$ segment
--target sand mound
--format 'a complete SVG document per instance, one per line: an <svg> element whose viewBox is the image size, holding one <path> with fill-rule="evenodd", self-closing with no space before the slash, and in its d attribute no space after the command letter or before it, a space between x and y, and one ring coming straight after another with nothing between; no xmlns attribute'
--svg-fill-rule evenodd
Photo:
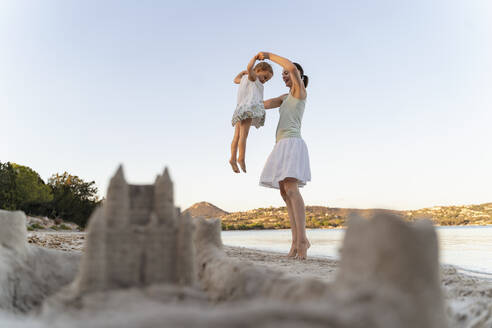
<svg viewBox="0 0 492 328"><path fill-rule="evenodd" d="M27 312L39 306L45 298L55 293L74 279L80 257L80 253L70 253L32 246L27 243L26 216L21 212L9 212L0 210L0 253L0 309L12 312Z"/></svg>

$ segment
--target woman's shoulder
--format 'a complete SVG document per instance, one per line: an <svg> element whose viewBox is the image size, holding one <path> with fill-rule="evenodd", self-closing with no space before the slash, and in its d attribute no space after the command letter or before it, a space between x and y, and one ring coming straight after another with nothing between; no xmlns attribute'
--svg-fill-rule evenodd
<svg viewBox="0 0 492 328"><path fill-rule="evenodd" d="M289 93L285 93L287 94L283 94L273 99L278 99L280 101L280 105L285 102L285 100L289 97Z"/></svg>
<svg viewBox="0 0 492 328"><path fill-rule="evenodd" d="M308 94L303 95L306 97L302 98L294 96L290 91L287 95L288 96L289 96L295 100L300 101L306 101L307 95Z"/></svg>

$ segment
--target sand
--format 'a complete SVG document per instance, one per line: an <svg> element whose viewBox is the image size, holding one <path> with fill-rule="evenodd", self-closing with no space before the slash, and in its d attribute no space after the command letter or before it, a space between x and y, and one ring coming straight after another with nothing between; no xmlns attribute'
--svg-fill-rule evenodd
<svg viewBox="0 0 492 328"><path fill-rule="evenodd" d="M492 281L477 277L471 276L462 272L458 268L449 265L441 266L441 282L446 302L448 319L450 320L450 327L479 327L488 328L492 327ZM298 278L313 277L329 283L334 280L338 266L338 261L324 258L310 258L305 261L298 261L287 258L284 254L254 250L245 248L225 246L225 251L231 257L251 262L260 265L266 266L272 269L286 272L290 275L300 277Z"/></svg>
<svg viewBox="0 0 492 328"><path fill-rule="evenodd" d="M492 281L477 277L471 276L462 272L458 268L447 265L441 267L441 283L444 293L447 315L450 322L450 327L485 327L489 328L492 321ZM309 258L305 261L299 261L288 258L283 254L237 247L225 246L224 250L229 257L241 261L247 261L274 270L281 271L292 277L304 278L311 277L326 282L332 282L335 278L339 263L337 260L325 258ZM30 243L45 247L67 251L82 251L85 238L85 233L65 232L30 232L27 237Z"/></svg>
<svg viewBox="0 0 492 328"><path fill-rule="evenodd" d="M55 249L63 251L82 251L85 242L86 234L83 232L41 232L28 232L27 239L28 237L28 243L31 244L43 247Z"/></svg>
<svg viewBox="0 0 492 328"><path fill-rule="evenodd" d="M336 270L338 266L338 261L324 258L308 258L307 260L303 261L294 260L285 256L285 254L264 251L260 251L246 248L226 246L225 250L228 256L239 260L243 260L251 262L255 264L265 266L271 269L286 272L288 276L293 276L301 278L312 277L323 281L330 282L335 278Z"/></svg>

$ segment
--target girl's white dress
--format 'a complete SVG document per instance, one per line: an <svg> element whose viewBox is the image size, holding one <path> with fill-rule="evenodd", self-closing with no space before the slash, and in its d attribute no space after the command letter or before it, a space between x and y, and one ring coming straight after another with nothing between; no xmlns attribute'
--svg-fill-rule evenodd
<svg viewBox="0 0 492 328"><path fill-rule="evenodd" d="M252 125L258 128L264 125L265 121L265 112L263 100L264 85L257 78L255 82L248 80L248 75L244 75L241 79L238 92L237 106L232 118L232 126L235 126L237 122L250 118L252 119Z"/></svg>

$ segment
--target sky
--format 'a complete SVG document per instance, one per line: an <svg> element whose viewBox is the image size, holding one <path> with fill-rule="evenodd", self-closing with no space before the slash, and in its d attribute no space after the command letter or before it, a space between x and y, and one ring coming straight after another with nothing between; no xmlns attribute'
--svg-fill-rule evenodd
<svg viewBox="0 0 492 328"><path fill-rule="evenodd" d="M413 209L437 205L474 204L492 201L492 2L486 0L344 1L144 1L0 0L0 160L26 165L37 171L45 181L54 173L65 171L97 184L101 196L105 195L109 179L122 163L128 183L152 183L167 165L175 184L175 202L184 209L196 202L208 201L228 211L283 205L278 191L257 186L261 170L274 145L278 110L267 110L266 126L250 131L246 157L248 174L233 174L228 162L233 131L230 121L236 105L237 87L232 80L258 51L269 51L301 63L310 80L302 130L310 155L312 181L301 191L306 204L334 207ZM281 67L274 65L274 76L265 86L265 98L276 97L288 91L281 79Z"/></svg>

